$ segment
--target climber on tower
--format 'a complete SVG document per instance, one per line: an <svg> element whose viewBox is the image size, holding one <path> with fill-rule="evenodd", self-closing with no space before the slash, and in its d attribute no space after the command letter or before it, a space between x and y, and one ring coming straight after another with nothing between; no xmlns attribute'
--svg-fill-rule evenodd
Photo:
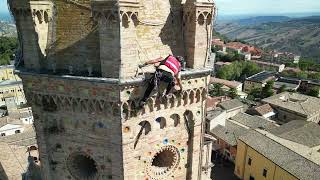
<svg viewBox="0 0 320 180"><path fill-rule="evenodd" d="M158 88L158 86L160 81L168 83L166 90L165 96L170 96L170 93L173 87L177 84L180 88L179 91L182 91L182 87L180 74L182 65L184 62L184 58L180 56L176 56L170 55L164 59L162 57L152 60L148 61L145 63L141 65L139 65L139 68L145 67L147 65L153 64L156 68L154 75L150 80L147 88L144 95L139 104L139 107L141 107L145 104L151 93L157 85Z"/></svg>

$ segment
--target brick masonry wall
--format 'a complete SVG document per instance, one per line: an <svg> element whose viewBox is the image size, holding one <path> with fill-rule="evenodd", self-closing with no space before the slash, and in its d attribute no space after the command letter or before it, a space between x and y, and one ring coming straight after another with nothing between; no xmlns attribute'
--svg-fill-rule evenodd
<svg viewBox="0 0 320 180"><path fill-rule="evenodd" d="M111 79L45 75L21 73L27 99L33 109L43 175L43 179L76 179L79 175L73 167L83 163L72 164L74 159L79 154L93 162L96 173L92 179L124 179L128 180L137 179L204 179L208 177L201 177L201 167L205 112L205 107L209 77L205 73L195 76L183 76L183 92L164 102L152 95L145 107L139 113L135 107L145 90L145 85L141 82L130 85L124 85L120 83L111 83ZM29 61L35 64L35 69L50 69L52 65L56 65L56 69L66 70L72 65L74 72L88 71L90 65L94 71L101 73L103 77L110 77L128 80L134 78L138 65L150 59L171 54L187 56L189 67L200 69L205 67L207 44L208 36L204 24L198 24L200 13L203 12L203 23L211 12L212 5L205 8L193 4L188 14L195 17L183 22L183 14L184 8L179 0L150 1L146 0L122 2L117 7L109 1L95 1L92 5L90 0L79 0L77 1L54 1L55 7L52 19L48 24L48 38L44 37L47 31L46 27L36 27L42 37L38 39L38 43L44 43L45 39L49 41L47 57L37 59L36 52L43 52L43 44L38 46L39 50L31 44L25 53L35 58ZM174 154L174 165L166 170L157 169L151 164L156 155L166 149ZM148 122L151 129L150 133L136 138L140 131L142 122ZM27 34L33 26L29 19L26 29L21 27L22 37L28 38ZM184 37L183 27L188 35ZM186 49L191 55L184 52Z"/></svg>

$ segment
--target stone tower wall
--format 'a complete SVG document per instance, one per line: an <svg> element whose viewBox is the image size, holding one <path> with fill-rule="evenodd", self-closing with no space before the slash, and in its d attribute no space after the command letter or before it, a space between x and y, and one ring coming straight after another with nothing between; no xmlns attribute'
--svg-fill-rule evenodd
<svg viewBox="0 0 320 180"><path fill-rule="evenodd" d="M15 17L23 47L24 63L17 72L22 78L27 99L33 109L43 177L44 180L67 179L124 179L128 180L153 179L185 179L200 180L208 177L201 177L202 165L202 154L205 114L205 103L210 70L206 69L207 53L211 30L210 18L213 14L213 2L190 0L185 3L180 0L90 0L64 0L46 1L10 0L10 6ZM137 105L145 90L147 82L140 76L135 76L142 70L137 69L138 65L150 59L169 54L182 55L186 57L189 69L182 73L183 83L183 91L168 99L160 98L154 93L142 110L137 111ZM155 70L151 67L143 71Z"/></svg>
<svg viewBox="0 0 320 180"><path fill-rule="evenodd" d="M52 39L51 45L48 50L50 54L48 58L49 63L55 63L58 70L68 70L70 66L72 66L74 73L80 73L87 74L89 66L92 70L92 71L99 75L101 71L100 66L100 51L98 26L91 16L91 0L65 1L57 0L55 3L55 11L56 15L53 20L54 26L50 35Z"/></svg>

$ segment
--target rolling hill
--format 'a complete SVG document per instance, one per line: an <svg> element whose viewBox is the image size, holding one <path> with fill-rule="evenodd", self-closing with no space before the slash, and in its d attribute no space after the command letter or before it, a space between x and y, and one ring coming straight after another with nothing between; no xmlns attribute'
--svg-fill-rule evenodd
<svg viewBox="0 0 320 180"><path fill-rule="evenodd" d="M259 17L244 19L237 20L230 22L223 22L218 24L215 28L218 32L226 36L231 39L238 39L243 40L249 43L265 49L292 52L296 54L301 55L303 58L310 59L320 62L320 16L315 16L300 18L291 18L280 16L276 16L272 17Z"/></svg>

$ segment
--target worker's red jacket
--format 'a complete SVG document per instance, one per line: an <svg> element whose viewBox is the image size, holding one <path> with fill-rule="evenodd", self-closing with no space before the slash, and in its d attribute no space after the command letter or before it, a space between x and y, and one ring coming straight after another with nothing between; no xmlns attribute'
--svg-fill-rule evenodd
<svg viewBox="0 0 320 180"><path fill-rule="evenodd" d="M175 75L179 73L181 69L181 65L179 61L175 57L170 55L170 56L167 57L161 64L165 65L166 66L171 70L173 71Z"/></svg>

